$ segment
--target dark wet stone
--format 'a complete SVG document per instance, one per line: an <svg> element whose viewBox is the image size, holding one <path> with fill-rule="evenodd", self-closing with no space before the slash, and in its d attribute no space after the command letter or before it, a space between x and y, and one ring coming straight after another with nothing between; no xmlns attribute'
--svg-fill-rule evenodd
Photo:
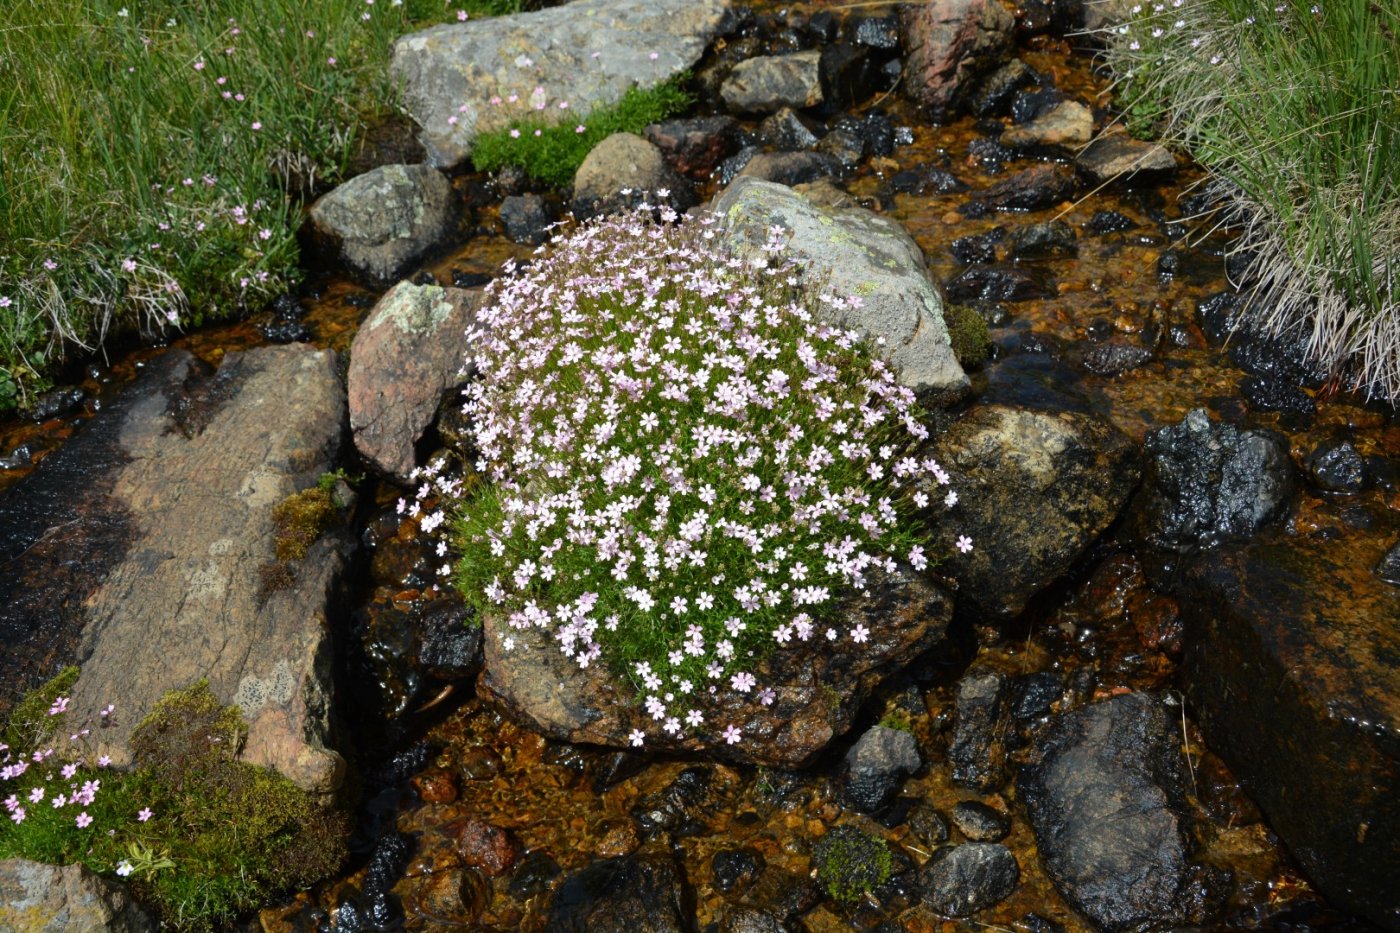
<svg viewBox="0 0 1400 933"><path fill-rule="evenodd" d="M746 145L733 155L726 158L717 166L713 173L721 188L727 186L754 157L762 152L761 148L756 145Z"/></svg>
<svg viewBox="0 0 1400 933"><path fill-rule="evenodd" d="M1065 100L1065 95L1052 85L1038 85L1031 87L1024 87L1016 90L1012 95L1010 114L1014 124L1020 125L1029 123L1050 111Z"/></svg>
<svg viewBox="0 0 1400 933"><path fill-rule="evenodd" d="M946 283L946 291L950 300L957 302L982 301L1019 301L1054 297L1059 293L1052 274L1048 268L1010 263L994 263L971 266Z"/></svg>
<svg viewBox="0 0 1400 933"><path fill-rule="evenodd" d="M709 175L724 159L732 154L738 146L736 120L726 115L670 120L648 126L644 132L645 138L657 146L673 169L692 178L701 179Z"/></svg>
<svg viewBox="0 0 1400 933"><path fill-rule="evenodd" d="M685 909L686 896L684 882L674 860L663 856L625 856L600 861L570 875L557 887L552 898L545 926L556 933L687 933L693 919Z"/></svg>
<svg viewBox="0 0 1400 933"><path fill-rule="evenodd" d="M1347 493L1358 493L1367 487L1367 474L1365 462L1350 440L1328 439L1318 444L1304 459L1304 465L1312 482L1324 491Z"/></svg>
<svg viewBox="0 0 1400 933"><path fill-rule="evenodd" d="M1073 172L1065 166L1042 164L1016 173L1002 180L981 193L978 202L991 209L1012 212L1026 212L1040 210L1055 206L1073 197L1076 185Z"/></svg>
<svg viewBox="0 0 1400 933"><path fill-rule="evenodd" d="M595 792L600 794L627 779L641 772L648 763L643 756L624 750L616 750L602 756L594 773L592 785Z"/></svg>
<svg viewBox="0 0 1400 933"><path fill-rule="evenodd" d="M989 792L1001 786L1006 777L1005 765L1006 751L1005 742L1009 695L1006 677L996 671L966 675L958 687L955 709L955 729L947 752L954 783L981 792Z"/></svg>
<svg viewBox="0 0 1400 933"><path fill-rule="evenodd" d="M1158 695L1135 692L1057 716L1035 743L1032 762L1022 769L1017 786L1028 813L1047 872L1069 902L1105 930L1136 930L1147 924L1198 923L1205 919L1200 879L1189 858L1187 815L1176 712L1169 710Z"/></svg>
<svg viewBox="0 0 1400 933"><path fill-rule="evenodd" d="M632 808L632 815L641 831L649 835L664 832L687 835L700 824L704 809L712 800L710 788L713 772L711 768L698 766L685 769L665 788L641 798Z"/></svg>
<svg viewBox="0 0 1400 933"><path fill-rule="evenodd" d="M1057 36L1064 36L1084 30L1085 12L1085 0L1024 0L1018 7L1018 36L1024 39L1046 33Z"/></svg>
<svg viewBox="0 0 1400 933"><path fill-rule="evenodd" d="M950 837L950 829L948 821L930 804L921 801L915 804L906 817L906 821L912 834L926 846L932 849L942 846Z"/></svg>
<svg viewBox="0 0 1400 933"><path fill-rule="evenodd" d="M1039 75L1019 58L1013 58L980 81L968 99L968 109L974 116L981 117L995 116L1006 112L1013 95L1019 89L1029 84L1037 83Z"/></svg>
<svg viewBox="0 0 1400 933"><path fill-rule="evenodd" d="M846 800L857 810L868 813L881 809L897 795L905 777L917 771L923 765L913 733L877 725L868 730L849 750L842 763L840 778Z"/></svg>
<svg viewBox="0 0 1400 933"><path fill-rule="evenodd" d="M1087 232L1093 235L1101 235L1126 231L1138 226L1135 221L1123 214L1110 210L1096 210L1085 227Z"/></svg>
<svg viewBox="0 0 1400 933"><path fill-rule="evenodd" d="M1309 418L1316 414L1316 401L1300 388L1285 379L1274 376L1250 376L1240 381L1240 391L1252 410L1260 412L1277 412Z"/></svg>
<svg viewBox="0 0 1400 933"><path fill-rule="evenodd" d="M830 123L830 129L850 133L860 141L864 152L870 155L883 157L892 155L895 147L895 126L886 113L876 108L868 111L859 118L848 115L839 117Z"/></svg>
<svg viewBox="0 0 1400 933"><path fill-rule="evenodd" d="M1011 821L1008 815L984 803L977 801L962 801L954 805L951 814L953 825L969 840L975 842L999 842L1010 833Z"/></svg>
<svg viewBox="0 0 1400 933"><path fill-rule="evenodd" d="M826 112L839 112L857 106L879 91L887 81L880 71L880 59L867 47L843 43L824 46L820 53L819 76Z"/></svg>
<svg viewBox="0 0 1400 933"><path fill-rule="evenodd" d="M257 325L268 341L275 344L283 344L309 341L312 337L312 333L302 320L306 310L292 294L281 294L268 305L268 317Z"/></svg>
<svg viewBox="0 0 1400 933"><path fill-rule="evenodd" d="M1267 429L1242 431L1229 424L1212 422L1204 409L1194 409L1178 424L1148 434L1142 447L1147 461L1142 487L1134 509L1133 527L1139 535L1156 547L1183 552L1250 537L1283 513L1293 493L1293 471L1285 440Z"/></svg>
<svg viewBox="0 0 1400 933"><path fill-rule="evenodd" d="M854 170L866 153L863 141L852 132L842 129L836 129L829 132L817 145L817 150L836 159L846 171Z"/></svg>
<svg viewBox="0 0 1400 933"><path fill-rule="evenodd" d="M849 40L858 45L888 52L898 51L900 44L900 28L898 14L888 11L852 17L847 23L847 33Z"/></svg>
<svg viewBox="0 0 1400 933"><path fill-rule="evenodd" d="M1020 676L1014 681L1011 711L1014 718L1020 723L1029 723L1048 715L1052 709L1053 704L1063 696L1065 689L1065 680L1063 675L1056 671L1042 671Z"/></svg>
<svg viewBox="0 0 1400 933"><path fill-rule="evenodd" d="M991 906L1011 895L1020 883L1019 865L1011 851L1001 844L973 842L943 850L919 871L918 882L924 904L944 916L965 917Z"/></svg>
<svg viewBox="0 0 1400 933"><path fill-rule="evenodd" d="M493 278L490 274L452 270L452 287L464 289L480 287L490 283Z"/></svg>
<svg viewBox="0 0 1400 933"><path fill-rule="evenodd" d="M1254 375L1275 379L1295 385L1318 386L1327 380L1326 371L1309 360L1305 336L1298 335L1293 337L1265 335L1251 329L1243 329L1233 334L1228 351L1231 359L1245 371Z"/></svg>
<svg viewBox="0 0 1400 933"><path fill-rule="evenodd" d="M766 864L762 855L751 847L720 850L711 858L711 868L715 886L723 893L728 893L748 887L763 870Z"/></svg>
<svg viewBox="0 0 1400 933"><path fill-rule="evenodd" d="M1367 481L1377 488L1389 492L1393 492L1400 488L1400 462L1391 459L1378 454L1372 454L1365 458Z"/></svg>
<svg viewBox="0 0 1400 933"><path fill-rule="evenodd" d="M549 204L539 194L530 193L506 197L500 205L500 218L508 237L516 242L537 245L544 243L549 235L547 228L555 219Z"/></svg>
<svg viewBox="0 0 1400 933"><path fill-rule="evenodd" d="M736 177L745 176L779 183L789 187L812 182L825 178L841 176L843 169L842 163L831 155L821 152L761 152L753 155L737 173Z"/></svg>
<svg viewBox="0 0 1400 933"><path fill-rule="evenodd" d="M1005 229L999 227L984 233L956 238L949 245L949 251L956 260L963 264L987 264L995 262L997 257L997 245L1004 241L1006 234Z"/></svg>
<svg viewBox="0 0 1400 933"><path fill-rule="evenodd" d="M76 386L60 386L38 396L28 414L34 420L40 422L70 414L78 410L82 405L85 398L84 390Z"/></svg>
<svg viewBox="0 0 1400 933"><path fill-rule="evenodd" d="M481 627L473 622L472 613L460 598L454 597L432 601L418 617L418 663L425 673L440 680L453 681L465 680L475 676L481 665Z"/></svg>
<svg viewBox="0 0 1400 933"><path fill-rule="evenodd" d="M1376 575L1385 582L1400 586L1400 541L1397 541L1382 557L1376 566L1375 571Z"/></svg>
<svg viewBox="0 0 1400 933"><path fill-rule="evenodd" d="M553 882L561 873L562 869L556 860L545 851L536 851L525 856L518 864L507 888L511 896L520 901L524 901L547 890Z"/></svg>
<svg viewBox="0 0 1400 933"><path fill-rule="evenodd" d="M949 172L924 165L895 173L889 178L890 187L896 192L921 195L931 191L942 193L950 193L965 190L966 185Z"/></svg>
<svg viewBox="0 0 1400 933"><path fill-rule="evenodd" d="M818 10L808 17L805 27L805 31L811 45L820 46L832 43L837 37L840 25L836 15L831 10Z"/></svg>
<svg viewBox="0 0 1400 933"><path fill-rule="evenodd" d="M1002 163L1017 157L1017 153L1012 149L1002 145L994 139L979 136L969 143L967 151L969 160L978 164L986 171L994 173L1000 171ZM968 213L970 210L979 209L984 213L992 209L985 202L978 200L958 208L967 217L981 216L981 214Z"/></svg>
<svg viewBox="0 0 1400 933"><path fill-rule="evenodd" d="M1165 280L1174 277L1178 271L1181 260L1180 254L1174 251L1168 251L1161 254L1158 259L1157 266L1158 275Z"/></svg>
<svg viewBox="0 0 1400 933"><path fill-rule="evenodd" d="M1075 159L1078 168L1093 185L1100 185L1117 179L1129 184L1156 184L1175 171L1176 162L1170 151L1158 144L1138 140L1123 132L1099 137L1089 144Z"/></svg>
<svg viewBox="0 0 1400 933"><path fill-rule="evenodd" d="M789 108L784 108L765 118L758 126L756 133L759 143L779 150L803 150L812 148L818 143L818 137L796 112Z"/></svg>
<svg viewBox="0 0 1400 933"><path fill-rule="evenodd" d="M1155 352L1152 348L1116 340L1093 345L1085 351L1083 357L1083 364L1086 369L1095 374L1105 376L1113 376L1142 366L1153 358Z"/></svg>
<svg viewBox="0 0 1400 933"><path fill-rule="evenodd" d="M35 452L33 443L25 443L17 446L8 454L0 459L0 470L10 470L19 469L31 463Z"/></svg>
<svg viewBox="0 0 1400 933"><path fill-rule="evenodd" d="M1029 913L1018 920L1015 924L1016 929L1025 933L1065 933L1066 928L1061 924L1035 913Z"/></svg>
<svg viewBox="0 0 1400 933"><path fill-rule="evenodd" d="M1393 883L1400 853L1400 663L1400 627L1387 623L1400 618L1400 588L1386 584L1372 572L1386 545L1373 539L1344 549L1335 542L1283 535L1193 561L1182 584L1182 608L1188 619L1181 683L1210 747L1220 755L1298 861L1311 882L1334 903L1388 929L1400 929L1400 888Z"/></svg>
<svg viewBox="0 0 1400 933"><path fill-rule="evenodd" d="M363 887L364 896L371 899L377 894L388 892L402 876L412 854L414 845L411 837L391 830L382 835L376 844L368 862Z"/></svg>
<svg viewBox="0 0 1400 933"><path fill-rule="evenodd" d="M1034 260L1069 257L1077 255L1077 242L1073 228L1063 221L1056 220L1016 227L1011 230L1008 246L1010 258L1018 260Z"/></svg>
<svg viewBox="0 0 1400 933"><path fill-rule="evenodd" d="M782 917L767 910L742 905L727 907L722 921L719 926L719 933L787 933L787 928Z"/></svg>

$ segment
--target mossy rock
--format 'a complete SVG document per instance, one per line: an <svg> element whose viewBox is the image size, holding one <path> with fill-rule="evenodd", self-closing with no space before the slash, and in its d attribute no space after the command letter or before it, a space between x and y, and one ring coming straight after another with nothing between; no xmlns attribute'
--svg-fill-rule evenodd
<svg viewBox="0 0 1400 933"><path fill-rule="evenodd" d="M320 535L334 526L339 517L331 490L318 485L293 495L279 503L272 512L275 525L276 556L279 561L293 561L303 559L310 547Z"/></svg>
<svg viewBox="0 0 1400 933"><path fill-rule="evenodd" d="M943 316L949 332L952 348L960 365L967 369L976 369L990 357L993 346L986 321L977 311L964 305L951 304L944 307Z"/></svg>
<svg viewBox="0 0 1400 933"><path fill-rule="evenodd" d="M818 882L831 898L841 903L852 903L888 880L892 870L892 855L885 841L854 826L844 825L834 828L816 844L813 857Z"/></svg>

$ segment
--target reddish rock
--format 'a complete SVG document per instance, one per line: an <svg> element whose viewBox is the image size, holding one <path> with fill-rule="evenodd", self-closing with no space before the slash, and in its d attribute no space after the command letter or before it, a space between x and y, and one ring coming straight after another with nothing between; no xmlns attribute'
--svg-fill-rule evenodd
<svg viewBox="0 0 1400 933"><path fill-rule="evenodd" d="M457 847L467 865L479 870L492 878L506 873L519 859L521 852L519 844L509 832L480 820L468 820L457 835Z"/></svg>
<svg viewBox="0 0 1400 933"><path fill-rule="evenodd" d="M451 773L440 769L434 769L414 776L411 783L424 803L451 803L457 798L458 790L455 779Z"/></svg>
<svg viewBox="0 0 1400 933"><path fill-rule="evenodd" d="M906 49L905 68L908 90L915 100L940 118L961 104L970 91L975 78L992 71L1002 63L1011 51L1015 19L998 0L932 0L921 7L906 9L903 18Z"/></svg>
<svg viewBox="0 0 1400 933"><path fill-rule="evenodd" d="M704 179L727 157L737 149L737 122L728 115L687 119L670 120L648 126L644 132L645 138L658 148L672 168L685 175L698 179Z"/></svg>

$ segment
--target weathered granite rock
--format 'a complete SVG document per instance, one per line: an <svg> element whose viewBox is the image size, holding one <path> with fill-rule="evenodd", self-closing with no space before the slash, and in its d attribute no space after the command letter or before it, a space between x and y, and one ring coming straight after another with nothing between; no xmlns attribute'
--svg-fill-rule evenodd
<svg viewBox="0 0 1400 933"><path fill-rule="evenodd" d="M942 300L929 278L921 250L900 226L863 209L823 209L787 187L740 177L715 201L712 210L723 220L736 247L751 249L766 241L770 229L776 225L790 232L787 253L837 295L860 297L861 306L832 313L835 322L884 340L884 354L897 370L902 383L924 396L953 397L965 392L969 383L954 355L942 313Z"/></svg>
<svg viewBox="0 0 1400 933"><path fill-rule="evenodd" d="M147 916L123 888L100 877L83 865L54 866L20 859L0 860L0 929L12 933L67 933L102 930L111 933L144 933L157 930L157 924Z"/></svg>
<svg viewBox="0 0 1400 933"><path fill-rule="evenodd" d="M557 933L682 933L693 928L693 913L683 907L688 901L684 879L673 860L665 856L626 856L598 861L564 878L551 899L546 928Z"/></svg>
<svg viewBox="0 0 1400 933"><path fill-rule="evenodd" d="M906 8L903 15L906 48L905 73L908 77L908 90L917 102L941 118L971 94L978 78L997 69L1011 52L1015 18L998 0L930 0L923 5Z"/></svg>
<svg viewBox="0 0 1400 933"><path fill-rule="evenodd" d="M374 169L343 184L316 201L307 214L311 249L336 258L355 274L376 282L392 281L437 244L451 229L456 220L455 197L448 179L433 168L420 165L390 165Z"/></svg>
<svg viewBox="0 0 1400 933"><path fill-rule="evenodd" d="M693 186L667 164L659 148L641 137L630 133L617 133L606 138L591 151L576 172L573 190L573 212L580 220L625 209L644 201L655 204L667 203L681 213L695 203ZM658 195L660 191L669 192L664 196Z"/></svg>
<svg viewBox="0 0 1400 933"><path fill-rule="evenodd" d="M1025 124L1008 127L999 138L1001 144L1015 148L1026 148L1038 146L1073 147L1088 144L1093 135L1093 116L1089 108L1078 101L1065 100Z"/></svg>
<svg viewBox="0 0 1400 933"><path fill-rule="evenodd" d="M615 676L602 676L596 667L584 671L538 628L516 630L489 616L483 620L485 664L477 689L510 716L553 739L627 748L632 729L645 731L648 751L675 752L781 767L800 767L809 764L832 739L849 729L862 703L877 682L942 640L951 611L951 600L935 584L905 568L892 577L872 581L870 599L853 599L844 610L852 625L862 624L872 631L868 643L806 641L776 651L754 671L760 682L774 689L774 703L766 706L727 689L696 704L704 716L704 728L673 736L658 729L630 685ZM740 729L744 741L727 745L719 731L731 723ZM514 648L507 652L502 643L506 637L514 638Z"/></svg>
<svg viewBox="0 0 1400 933"><path fill-rule="evenodd" d="M539 86L549 107L566 100L568 110L553 110L569 120L585 120L591 111L617 103L631 87L652 88L695 64L711 41L730 25L728 0L577 0L535 12L441 25L402 37L394 45L392 71L404 84L404 105L422 130L421 137L432 164L446 169L461 164L470 154L473 142L481 133L505 128L521 111L488 103L491 94L528 96Z"/></svg>
<svg viewBox="0 0 1400 933"><path fill-rule="evenodd" d="M1203 555L1187 571L1181 604L1187 620L1183 686L1210 745L1225 760L1312 881L1332 902L1390 930L1400 930L1400 890L1394 882L1400 857L1400 655L1400 590L1379 580L1371 570L1390 542L1386 537L1370 536L1344 547L1335 541L1277 534L1257 542Z"/></svg>
<svg viewBox="0 0 1400 933"><path fill-rule="evenodd" d="M124 461L117 467L107 502L108 513L129 521L131 541L83 601L84 630L75 661L83 667L69 708L76 721L97 721L97 712L111 702L119 705L115 723L93 737L118 765L130 761L129 734L163 695L205 677L220 700L239 704L251 728L244 760L275 768L305 788L329 792L343 771L342 757L328 748L332 655L326 616L353 542L337 531L323 535L274 590L264 589L262 570L274 560L274 507L288 496L311 485L336 462L346 427L346 406L334 354L297 344L229 353L214 376L192 379L168 397L149 394L130 407L120 425L119 442Z"/></svg>
<svg viewBox="0 0 1400 933"><path fill-rule="evenodd" d="M1020 870L1014 855L1004 845L992 843L967 843L942 850L918 872L917 882L923 902L939 913L951 917L965 917L991 906L1011 895L1019 884Z"/></svg>
<svg viewBox="0 0 1400 933"><path fill-rule="evenodd" d="M1015 616L1036 592L1065 572L1095 537L1112 524L1140 477L1136 444L1105 421L1091 415L1036 411L988 404L972 410L936 440L933 454L952 476L952 486L960 498L955 509L944 509L940 487L928 488L940 527L972 537L974 549L968 554L954 553L942 570L960 581L960 593L988 613L1003 617Z"/></svg>
<svg viewBox="0 0 1400 933"><path fill-rule="evenodd" d="M358 451L376 467L403 482L416 463L414 445L433 421L442 392L464 378L465 331L473 325L481 291L415 285L405 280L386 293L357 332L351 348L347 384L350 424Z"/></svg>
<svg viewBox="0 0 1400 933"><path fill-rule="evenodd" d="M842 763L840 777L846 799L859 811L869 813L876 811L890 802L897 794L904 777L917 771L922 765L917 741L911 732L877 725L866 732L849 750Z"/></svg>
<svg viewBox="0 0 1400 933"><path fill-rule="evenodd" d="M1098 185L1121 178L1141 183L1153 183L1175 170L1176 162L1171 152L1159 144L1137 140L1123 132L1103 136L1089 144L1076 158L1076 165L1091 183Z"/></svg>
<svg viewBox="0 0 1400 933"><path fill-rule="evenodd" d="M724 81L720 91L722 100L734 113L773 113L785 107L800 108L814 107L823 103L823 90L820 78L821 50L809 50L780 56L759 56L739 63Z"/></svg>

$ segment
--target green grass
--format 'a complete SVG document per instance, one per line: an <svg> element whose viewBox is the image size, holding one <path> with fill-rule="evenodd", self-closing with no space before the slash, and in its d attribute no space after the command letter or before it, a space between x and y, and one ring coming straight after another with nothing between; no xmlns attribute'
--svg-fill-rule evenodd
<svg viewBox="0 0 1400 933"><path fill-rule="evenodd" d="M1400 3L1392 0L1195 0L1179 5L1146 6L1123 31L1110 34L1107 60L1119 77L1120 98L1138 126L1151 125L1169 141L1184 146L1213 173L1215 185L1234 205L1229 219L1244 231L1235 248L1253 256L1256 319L1271 331L1306 333L1314 356L1327 367L1370 393L1400 400L1400 160Z"/></svg>
<svg viewBox="0 0 1400 933"><path fill-rule="evenodd" d="M503 129L482 134L473 142L472 161L479 171L493 171L505 166L519 167L530 177L557 187L569 187L578 168L592 148L608 136L618 132L638 133L648 125L683 111L694 102L684 87L690 75L681 74L651 89L631 88L616 105L595 110L580 121L571 116L560 122L526 115Z"/></svg>
<svg viewBox="0 0 1400 933"><path fill-rule="evenodd" d="M237 315L286 287L297 276L295 233L301 207L285 195L289 175L336 179L365 120L393 102L386 66L392 39L416 27L456 18L459 8L475 15L517 11L523 0L377 0L15 0L0 4L0 272L0 412L31 399L66 354L98 347L116 333L137 333L152 341L180 328Z"/></svg>

